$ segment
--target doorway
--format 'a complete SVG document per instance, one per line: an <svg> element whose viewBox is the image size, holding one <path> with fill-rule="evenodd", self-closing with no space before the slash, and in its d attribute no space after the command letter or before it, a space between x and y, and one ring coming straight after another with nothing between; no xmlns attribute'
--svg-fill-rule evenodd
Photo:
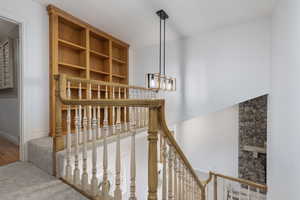
<svg viewBox="0 0 300 200"><path fill-rule="evenodd" d="M4 18L0 18L0 166L6 165L10 163L18 161L20 158L20 148L19 148L21 140L21 127L20 123L21 115L21 101L20 74L21 70L20 59L20 24L14 22Z"/></svg>

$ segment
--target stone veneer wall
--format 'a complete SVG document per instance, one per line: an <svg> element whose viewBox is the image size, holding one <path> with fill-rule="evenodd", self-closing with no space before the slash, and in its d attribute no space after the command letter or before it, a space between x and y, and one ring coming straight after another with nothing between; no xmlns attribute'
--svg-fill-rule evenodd
<svg viewBox="0 0 300 200"><path fill-rule="evenodd" d="M265 95L260 97L255 98L239 104L239 110L239 177L245 179L259 183L266 184L266 159L267 154L261 154L259 153L257 158L255 158L252 152L248 152L243 150L243 146L247 145L259 147L264 147L266 143L267 139L267 105L268 97L269 96Z"/></svg>

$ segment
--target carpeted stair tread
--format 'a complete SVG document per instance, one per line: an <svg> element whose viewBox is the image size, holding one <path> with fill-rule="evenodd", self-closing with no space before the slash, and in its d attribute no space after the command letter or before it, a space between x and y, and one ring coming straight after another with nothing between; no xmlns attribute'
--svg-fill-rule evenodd
<svg viewBox="0 0 300 200"><path fill-rule="evenodd" d="M29 163L25 162L17 162L0 168L0 200L64 200L85 200L86 198L66 184L52 176L51 176Z"/></svg>

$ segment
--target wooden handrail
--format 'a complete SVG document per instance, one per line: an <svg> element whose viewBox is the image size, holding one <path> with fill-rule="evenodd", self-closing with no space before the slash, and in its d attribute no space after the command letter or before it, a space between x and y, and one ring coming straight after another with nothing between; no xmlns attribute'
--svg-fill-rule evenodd
<svg viewBox="0 0 300 200"><path fill-rule="evenodd" d="M213 176L212 172L209 172L209 176L208 179L202 182L203 186L205 187L209 184L213 177Z"/></svg>
<svg viewBox="0 0 300 200"><path fill-rule="evenodd" d="M196 181L197 179L197 183L201 190L202 199L206 198L205 197L204 195L205 188L204 186L195 172L193 168L185 155L179 146L174 137L168 128L165 119L165 102L163 99L161 102L162 104L160 108L159 107L159 111L158 118L159 116L160 127L165 135L166 136L173 147L177 152L181 158L185 165L193 176Z"/></svg>
<svg viewBox="0 0 300 200"><path fill-rule="evenodd" d="M199 187L201 191L201 200L205 200L205 188L197 175L193 169L190 163L177 143L175 139L170 131L167 126L165 119L165 100L161 99L102 99L98 100L94 99L88 100L90 99L81 99L83 100L75 99L68 99L66 93L66 89L67 81L71 81L81 83L97 84L102 85L119 87L139 89L148 90L147 88L118 84L103 82L104 81L89 80L78 78L68 77L65 75L56 75L55 79L59 81L58 87L59 93L58 95L61 103L68 105L84 105L99 106L103 107L107 106L117 106L140 107L147 107L153 109L157 109L157 116L158 126L162 131L172 147L176 150L177 153L180 157L184 164L192 175L194 179Z"/></svg>
<svg viewBox="0 0 300 200"><path fill-rule="evenodd" d="M256 183L252 181L244 180L246 179L237 178L229 176L228 176L221 174L210 172L211 175L225 179L236 182L247 185L252 187L257 188L261 190L266 191L268 190L268 187L265 185Z"/></svg>
<svg viewBox="0 0 300 200"><path fill-rule="evenodd" d="M90 80L74 77L69 77L63 74L61 75L54 75L54 79L57 80L59 80L61 76L62 77L67 81L69 81L77 83L87 83L97 85L102 85L118 87L125 88L138 89L140 90L151 91L155 92L157 90L148 88L137 86L129 85L125 84L115 83L108 82L97 80Z"/></svg>

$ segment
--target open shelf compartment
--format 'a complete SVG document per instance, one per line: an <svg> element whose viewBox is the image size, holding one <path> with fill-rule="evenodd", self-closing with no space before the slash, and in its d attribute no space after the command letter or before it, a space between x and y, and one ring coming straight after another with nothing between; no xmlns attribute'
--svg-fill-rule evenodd
<svg viewBox="0 0 300 200"><path fill-rule="evenodd" d="M66 19L62 17L58 17L58 35L60 40L65 41L78 46L82 47L86 47L86 30L85 28Z"/></svg>
<svg viewBox="0 0 300 200"><path fill-rule="evenodd" d="M127 48L115 42L112 42L112 58L114 62L117 62L125 64L127 63Z"/></svg>
<svg viewBox="0 0 300 200"><path fill-rule="evenodd" d="M90 52L93 54L104 57L109 57L109 40L106 38L96 33L92 32L91 31L89 37L90 45Z"/></svg>

